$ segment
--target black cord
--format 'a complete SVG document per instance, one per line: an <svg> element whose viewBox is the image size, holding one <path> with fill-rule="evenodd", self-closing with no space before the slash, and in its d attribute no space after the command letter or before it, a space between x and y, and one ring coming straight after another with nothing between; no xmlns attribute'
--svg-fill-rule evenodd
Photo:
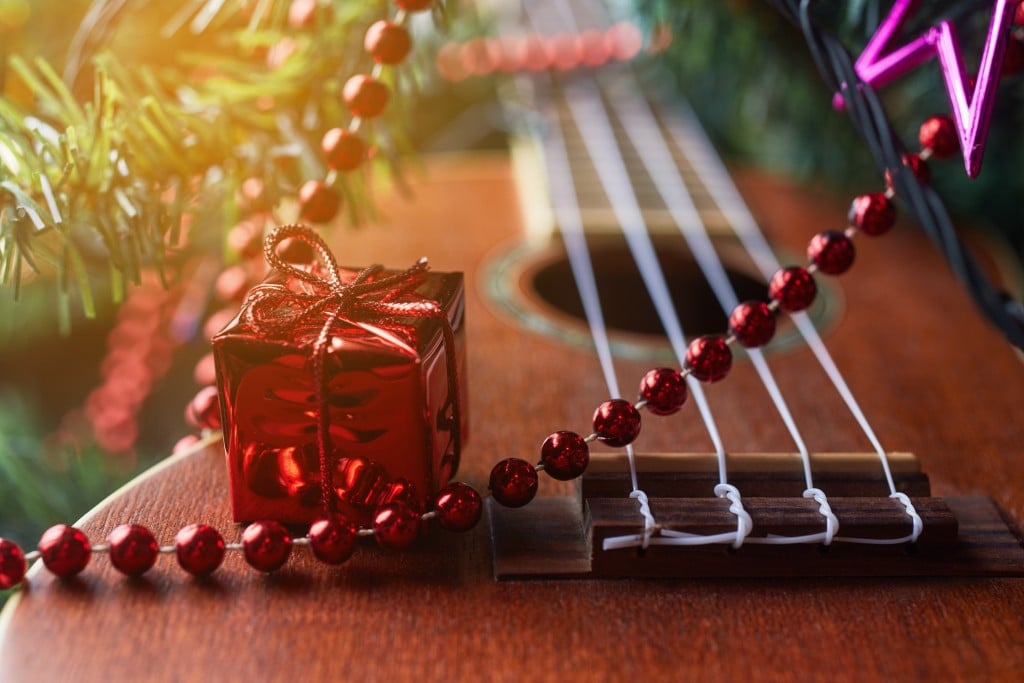
<svg viewBox="0 0 1024 683"><path fill-rule="evenodd" d="M849 120L868 146L880 170L891 169L895 191L922 228L936 246L984 316L1000 330L1009 342L1024 350L1024 306L994 285L984 274L957 236L947 210L937 193L929 186L922 184L901 161L905 150L873 89L857 77L851 57L841 42L815 22L810 12L811 0L766 0L789 20L801 28L816 66L830 89L843 95Z"/></svg>

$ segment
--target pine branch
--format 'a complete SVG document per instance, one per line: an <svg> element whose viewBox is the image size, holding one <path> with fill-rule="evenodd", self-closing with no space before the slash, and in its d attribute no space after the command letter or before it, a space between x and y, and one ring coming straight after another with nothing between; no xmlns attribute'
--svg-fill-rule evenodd
<svg viewBox="0 0 1024 683"><path fill-rule="evenodd" d="M32 95L27 105L7 96L0 98L0 283L17 294L24 276L53 273L59 286L60 319L70 320L69 301L79 298L86 316L93 316L96 282L116 296L125 281L138 283L142 268L162 266L183 251L223 251L223 235L181 230L183 225L202 213L238 218L233 193L243 178L260 178L269 202L292 196L305 179L324 176L317 150L321 134L330 127L347 125L350 117L340 100L341 87L351 74L369 71L370 63L360 47L368 24L387 15L387 5L371 0L322 3L313 25L301 30L289 26L289 0L257 0L249 3L198 0L181 4L176 13L115 16L126 3L98 3L90 10L91 24L110 31L109 46L88 57L90 42L78 37L73 57L89 64L93 85L88 97L77 97L46 60L10 56L6 80L17 79ZM382 148L374 163L394 169L407 149L395 127L401 124L401 113L395 105L369 129L369 142ZM131 50L120 46L116 37L134 30L150 38L155 25L165 42L162 60L138 65ZM356 221L373 211L359 172L338 177L336 184L348 203L350 219ZM75 65L70 77L84 72Z"/></svg>

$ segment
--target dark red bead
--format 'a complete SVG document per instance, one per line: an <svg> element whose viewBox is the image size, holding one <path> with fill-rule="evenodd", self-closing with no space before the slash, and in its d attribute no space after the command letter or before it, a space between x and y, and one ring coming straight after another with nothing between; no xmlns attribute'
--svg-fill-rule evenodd
<svg viewBox="0 0 1024 683"><path fill-rule="evenodd" d="M593 428L599 440L611 446L620 447L633 442L639 434L641 427L641 416L632 403L623 399L611 399L598 406L593 417Z"/></svg>
<svg viewBox="0 0 1024 683"><path fill-rule="evenodd" d="M327 167L341 171L350 171L358 168L363 161L366 153L365 146L361 138L341 128L333 128L325 133L320 143Z"/></svg>
<svg viewBox="0 0 1024 683"><path fill-rule="evenodd" d="M394 4L398 7L408 12L415 12L425 10L431 7L433 0L394 0Z"/></svg>
<svg viewBox="0 0 1024 683"><path fill-rule="evenodd" d="M541 446L541 461L544 466L544 471L554 479L565 481L574 479L583 474L589 463L589 448L585 440L579 435L570 431L558 431L548 436Z"/></svg>
<svg viewBox="0 0 1024 683"><path fill-rule="evenodd" d="M816 265L821 272L830 275L838 275L847 271L853 263L855 258L855 248L851 239L844 232L832 231L825 231L814 236L808 244L807 255L810 262Z"/></svg>
<svg viewBox="0 0 1024 683"><path fill-rule="evenodd" d="M639 398L646 402L646 408L656 415L669 415L678 411L684 404L687 398L687 389L686 382L682 374L671 368L657 368L647 372L640 382L639 391Z"/></svg>
<svg viewBox="0 0 1024 683"><path fill-rule="evenodd" d="M685 361L686 367L696 380L709 383L721 380L728 374L732 364L732 352L724 338L716 335L705 335L695 339L688 345Z"/></svg>
<svg viewBox="0 0 1024 683"><path fill-rule="evenodd" d="M780 308L788 312L797 312L805 309L812 304L817 294L817 288L813 277L805 268L798 266L791 266L780 270L775 273L769 283L769 296L779 303Z"/></svg>
<svg viewBox="0 0 1024 683"><path fill-rule="evenodd" d="M316 558L329 565L338 565L350 558L355 550L358 538L358 528L349 518L341 514L335 514L331 516L319 519L312 524L309 531L310 546Z"/></svg>
<svg viewBox="0 0 1024 683"><path fill-rule="evenodd" d="M953 156L959 152L959 141L952 117L935 115L928 118L922 123L919 129L919 141L923 149L930 149L933 156L945 159Z"/></svg>
<svg viewBox="0 0 1024 683"><path fill-rule="evenodd" d="M538 486L538 477L536 469L527 461L516 458L510 458L497 463L492 469L489 480L489 488L494 499L499 503L507 507L521 507L530 502L536 494Z"/></svg>
<svg viewBox="0 0 1024 683"><path fill-rule="evenodd" d="M68 577L76 575L87 566L91 556L91 544L83 532L71 526L60 524L48 529L40 539L38 547L42 561L49 571L60 577Z"/></svg>
<svg viewBox="0 0 1024 683"><path fill-rule="evenodd" d="M129 576L139 576L146 572L155 564L159 553L159 547L153 534L145 526L130 524L125 524L117 527L110 533L107 540L109 547L110 560L115 569Z"/></svg>
<svg viewBox="0 0 1024 683"><path fill-rule="evenodd" d="M272 572L283 566L290 556L292 549L292 539L286 528L276 521L268 520L262 520L250 524L243 533L242 542L245 559L254 568L263 572Z"/></svg>
<svg viewBox="0 0 1024 683"><path fill-rule="evenodd" d="M26 573L26 562L21 548L15 542L0 537L0 590L7 590L19 584Z"/></svg>
<svg viewBox="0 0 1024 683"><path fill-rule="evenodd" d="M482 514L482 499L480 494L472 487L459 481L448 485L441 489L435 497L435 507L440 525L447 530L457 532L465 532L476 526Z"/></svg>
<svg viewBox="0 0 1024 683"><path fill-rule="evenodd" d="M420 513L412 506L400 501L394 501L378 508L374 515L373 522L373 531L378 544L383 547L395 549L402 549L410 545L416 538L419 532L421 517Z"/></svg>
<svg viewBox="0 0 1024 683"><path fill-rule="evenodd" d="M186 408L186 418L188 423L198 428L215 430L221 428L221 413L220 409L218 391L216 386L207 386L198 391Z"/></svg>
<svg viewBox="0 0 1024 683"><path fill-rule="evenodd" d="M917 153L903 153L901 158L904 166L910 169L920 182L926 184L930 182L931 178L930 166ZM888 168L885 174L886 186L890 188L894 188L893 181L893 175Z"/></svg>
<svg viewBox="0 0 1024 683"><path fill-rule="evenodd" d="M365 34L364 47L376 62L392 65L401 63L410 51L412 43L408 32L405 28L385 20L380 20L371 25Z"/></svg>
<svg viewBox="0 0 1024 683"><path fill-rule="evenodd" d="M870 193L856 197L851 204L848 217L849 224L867 236L879 236L889 231L894 225L896 216L894 204L882 193Z"/></svg>
<svg viewBox="0 0 1024 683"><path fill-rule="evenodd" d="M345 103L355 116L363 118L372 118L381 114L386 107L390 96L390 91L385 84L367 75L359 74L348 79L343 87L342 94Z"/></svg>
<svg viewBox="0 0 1024 683"><path fill-rule="evenodd" d="M216 570L221 564L225 555L225 543L220 533L213 527L203 524L192 524L181 529L175 537L175 548L177 560L180 566L189 573L198 576L205 576Z"/></svg>
<svg viewBox="0 0 1024 683"><path fill-rule="evenodd" d="M308 180L300 187L298 196L301 218L314 223L325 223L331 221L337 214L341 205L341 198L336 190L320 181L314 180Z"/></svg>
<svg viewBox="0 0 1024 683"><path fill-rule="evenodd" d="M729 319L729 331L743 347L750 348L766 345L773 337L776 329L776 315L768 305L761 301L752 300L738 304L731 313Z"/></svg>

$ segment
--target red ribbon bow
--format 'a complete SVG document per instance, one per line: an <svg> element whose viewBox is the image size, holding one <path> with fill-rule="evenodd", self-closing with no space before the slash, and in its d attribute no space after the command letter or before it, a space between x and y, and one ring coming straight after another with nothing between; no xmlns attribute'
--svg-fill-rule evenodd
<svg viewBox="0 0 1024 683"><path fill-rule="evenodd" d="M452 437L455 454L461 451L461 414L453 329L446 313L437 302L421 298L409 300L413 290L425 281L428 265L425 258L399 273L377 277L385 269L380 265L372 265L360 271L346 282L342 270L323 239L311 229L303 225L292 224L277 227L264 240L264 255L269 266L283 275L307 283L309 291L297 291L276 283L259 285L251 290L243 306L246 320L254 329L274 334L284 333L324 315L319 334L311 347L317 409L317 441L323 501L328 514L336 510L332 470L327 459L331 451L327 397L327 380L324 365L333 327L339 318L371 317L376 324L396 322L396 318L435 318L441 322L448 373L448 402L452 407ZM311 247L324 266L326 277L317 272L301 269L286 261L278 254L278 246L288 238L300 240Z"/></svg>

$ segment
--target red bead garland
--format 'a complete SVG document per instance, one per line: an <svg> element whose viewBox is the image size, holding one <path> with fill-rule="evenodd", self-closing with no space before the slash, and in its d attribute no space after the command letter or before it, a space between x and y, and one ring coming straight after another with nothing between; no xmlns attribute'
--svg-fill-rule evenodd
<svg viewBox="0 0 1024 683"><path fill-rule="evenodd" d="M960 151L960 147L954 123L950 116L931 116L921 124L919 131L919 139L922 149L929 150L930 154L937 158L944 159L952 157Z"/></svg>
<svg viewBox="0 0 1024 683"><path fill-rule="evenodd" d="M373 118L380 115L386 107L390 97L390 91L386 85L373 77L363 74L358 74L348 79L343 87L342 96L345 103L351 111L353 115L362 118Z"/></svg>
<svg viewBox="0 0 1024 683"><path fill-rule="evenodd" d="M817 286L811 274L804 268L800 266L792 266L778 270L769 282L769 296L776 301L781 309L788 312L797 312L808 308L813 302L817 294Z"/></svg>
<svg viewBox="0 0 1024 683"><path fill-rule="evenodd" d="M639 399L644 402L647 409L656 414L664 416L672 414L680 410L687 398L687 387L684 378L681 373L671 368L657 368L651 370L642 378L639 389Z"/></svg>
<svg viewBox="0 0 1024 683"><path fill-rule="evenodd" d="M641 421L639 413L634 405L622 399L611 399L601 404L595 411L592 422L594 432L599 440L611 446L620 447L633 442L640 433Z"/></svg>
<svg viewBox="0 0 1024 683"><path fill-rule="evenodd" d="M8 590L20 583L26 572L27 567L24 555L20 547L15 543L6 539L0 538L0 590Z"/></svg>
<svg viewBox="0 0 1024 683"><path fill-rule="evenodd" d="M737 305L731 313L729 319L729 331L741 345L747 348L759 347L766 344L773 338L776 328L776 318L775 313L766 303L759 301L747 301Z"/></svg>
<svg viewBox="0 0 1024 683"><path fill-rule="evenodd" d="M349 559L354 552L358 536L358 527L344 515L336 514L318 520L311 525L309 532L310 546L316 558L327 564L338 565Z"/></svg>
<svg viewBox="0 0 1024 683"><path fill-rule="evenodd" d="M109 552L111 564L119 571L129 576L138 576L143 574L151 568L155 563L159 554L159 547L152 533L143 526L131 524L125 524L119 526L112 531L108 537Z"/></svg>
<svg viewBox="0 0 1024 683"><path fill-rule="evenodd" d="M362 140L356 135L340 128L333 128L323 135L321 146L326 163L329 168L341 171L348 171L356 169L362 162L365 156L365 146Z"/></svg>
<svg viewBox="0 0 1024 683"><path fill-rule="evenodd" d="M263 572L272 572L284 565L291 553L292 547L292 539L286 528L278 522L270 520L262 520L250 524L243 533L242 542L244 556L247 562L254 568Z"/></svg>
<svg viewBox="0 0 1024 683"><path fill-rule="evenodd" d="M550 434L541 446L541 461L547 474L557 480L565 481L575 479L583 473L589 463L589 448L585 440L579 435L570 431L561 431Z"/></svg>
<svg viewBox="0 0 1024 683"><path fill-rule="evenodd" d="M496 501L508 507L520 507L530 502L536 494L538 486L538 477L535 467L525 460L514 458L509 458L496 464L491 472L489 480L489 490Z"/></svg>
<svg viewBox="0 0 1024 683"><path fill-rule="evenodd" d="M482 499L479 493L469 485L460 482L456 482L443 487L435 497L435 505L440 525L448 531L459 532L468 531L476 526L482 514Z"/></svg>
<svg viewBox="0 0 1024 683"><path fill-rule="evenodd" d="M373 517L373 531L378 544L383 547L395 549L402 549L410 545L418 537L421 516L415 508L406 502L396 501L381 506Z"/></svg>
<svg viewBox="0 0 1024 683"><path fill-rule="evenodd" d="M852 266L855 256L855 248L852 241L845 233L836 231L825 231L814 236L808 244L807 253L808 260L817 267L820 272L830 275L838 275L844 273Z"/></svg>
<svg viewBox="0 0 1024 683"><path fill-rule="evenodd" d="M392 65L402 62L411 50L411 39L405 28L385 20L380 20L371 25L365 36L364 47L377 63Z"/></svg>
<svg viewBox="0 0 1024 683"><path fill-rule="evenodd" d="M725 339L719 336L706 335L694 339L688 346L685 359L685 366L696 379L702 382L711 383L721 380L728 374L732 364L732 353Z"/></svg>
<svg viewBox="0 0 1024 683"><path fill-rule="evenodd" d="M71 577L81 572L87 565L91 556L91 545L84 533L77 529L67 525L60 524L52 527L45 532L39 541L38 548L42 560L47 569L57 576L62 577Z"/></svg>
<svg viewBox="0 0 1024 683"><path fill-rule="evenodd" d="M196 576L204 576L210 574L220 566L225 556L225 543L220 533L211 526L203 524L192 524L181 529L175 537L175 551L178 563L187 572Z"/></svg>
<svg viewBox="0 0 1024 683"><path fill-rule="evenodd" d="M858 196L852 201L848 216L849 224L864 234L872 237L882 235L889 231L894 225L896 216L895 209L889 198L884 193L870 193Z"/></svg>

